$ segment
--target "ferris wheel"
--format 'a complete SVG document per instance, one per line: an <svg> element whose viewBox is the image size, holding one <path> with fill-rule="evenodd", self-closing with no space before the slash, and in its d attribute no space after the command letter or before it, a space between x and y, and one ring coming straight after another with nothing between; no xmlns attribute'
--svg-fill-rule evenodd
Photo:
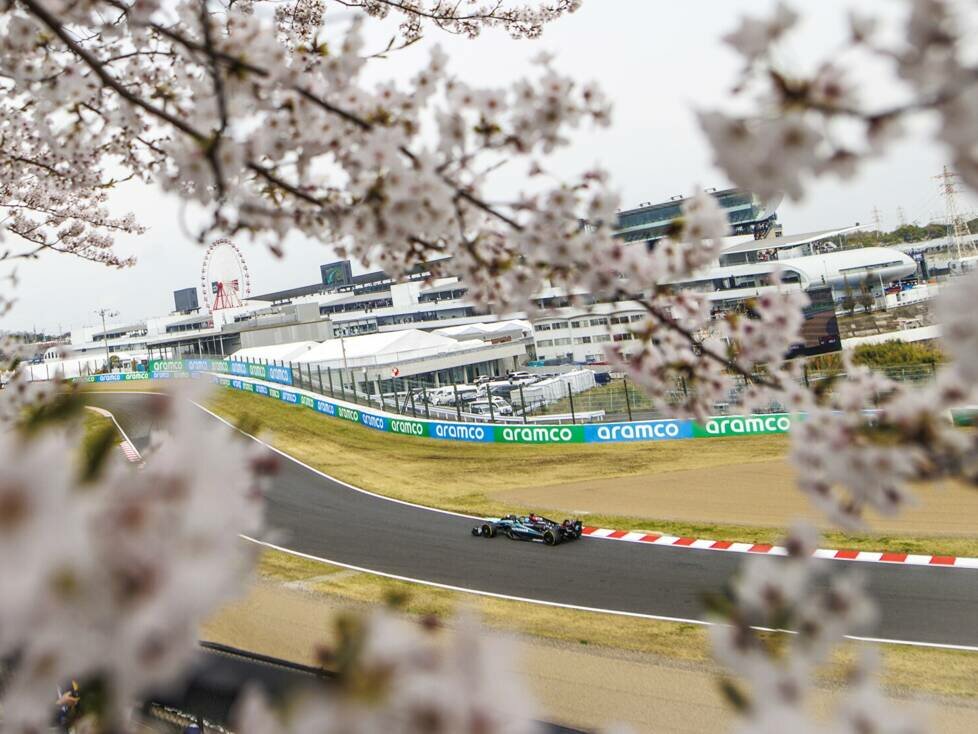
<svg viewBox="0 0 978 734"><path fill-rule="evenodd" d="M239 307L250 295L250 277L248 267L240 250L234 243L227 239L219 239L210 245L205 253L201 269L201 289L205 306L211 312L228 308Z"/></svg>

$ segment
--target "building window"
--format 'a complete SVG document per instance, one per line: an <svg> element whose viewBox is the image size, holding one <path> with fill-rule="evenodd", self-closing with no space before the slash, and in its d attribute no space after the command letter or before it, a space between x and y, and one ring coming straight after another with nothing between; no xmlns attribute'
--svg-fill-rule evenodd
<svg viewBox="0 0 978 734"><path fill-rule="evenodd" d="M614 334L612 339L616 342L626 341L631 340L635 338L633 334L629 332Z"/></svg>
<svg viewBox="0 0 978 734"><path fill-rule="evenodd" d="M538 340L537 343L538 348L541 348L553 346L554 340L550 339L546 339L542 340Z"/></svg>
<svg viewBox="0 0 978 734"><path fill-rule="evenodd" d="M568 345L572 342L570 338L559 338L554 340L554 346L563 346Z"/></svg>
<svg viewBox="0 0 978 734"><path fill-rule="evenodd" d="M611 336L607 334L601 334L593 336L593 343L603 343L611 341Z"/></svg>
<svg viewBox="0 0 978 734"><path fill-rule="evenodd" d="M608 318L595 318L590 320L590 326L604 326L608 325Z"/></svg>
<svg viewBox="0 0 978 734"><path fill-rule="evenodd" d="M581 320L571 321L571 328L580 328L584 322L580 321Z"/></svg>
<svg viewBox="0 0 978 734"><path fill-rule="evenodd" d="M592 337L588 336L582 337L577 337L573 340L575 344L590 344L592 341Z"/></svg>
<svg viewBox="0 0 978 734"><path fill-rule="evenodd" d="M640 321L644 319L644 315L641 314L631 315L630 320L631 322L635 322Z"/></svg>

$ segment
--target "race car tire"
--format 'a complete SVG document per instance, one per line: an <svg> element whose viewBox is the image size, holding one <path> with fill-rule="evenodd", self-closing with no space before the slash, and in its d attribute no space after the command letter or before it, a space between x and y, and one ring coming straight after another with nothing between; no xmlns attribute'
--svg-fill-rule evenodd
<svg viewBox="0 0 978 734"><path fill-rule="evenodd" d="M548 529L543 534L543 539L546 544L553 546L559 543L560 541L559 537L555 531Z"/></svg>
<svg viewBox="0 0 978 734"><path fill-rule="evenodd" d="M515 532L510 528L509 527L506 531L506 533L507 537L511 540L517 540L519 539Z"/></svg>
<svg viewBox="0 0 978 734"><path fill-rule="evenodd" d="M483 537L490 538L495 537L495 527L487 523L483 524L481 528Z"/></svg>

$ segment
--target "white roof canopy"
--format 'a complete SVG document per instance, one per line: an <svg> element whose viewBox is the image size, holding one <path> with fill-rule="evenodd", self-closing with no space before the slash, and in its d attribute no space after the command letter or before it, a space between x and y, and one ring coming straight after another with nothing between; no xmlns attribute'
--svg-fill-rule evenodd
<svg viewBox="0 0 978 734"><path fill-rule="evenodd" d="M415 329L393 332L383 332L357 336L331 339L321 343L299 356L295 361L306 363L330 362L341 363L345 360L349 363L378 363L393 362L455 351L465 348L455 339Z"/></svg>
<svg viewBox="0 0 978 734"><path fill-rule="evenodd" d="M269 360L282 361L292 361L319 344L314 341L304 341L283 344L244 348L238 350L231 355L231 359Z"/></svg>
<svg viewBox="0 0 978 734"><path fill-rule="evenodd" d="M455 338L464 337L483 336L491 338L505 334L513 334L517 333L528 334L532 332L532 326L528 321L520 320L507 320L505 321L474 323L436 329L431 333Z"/></svg>

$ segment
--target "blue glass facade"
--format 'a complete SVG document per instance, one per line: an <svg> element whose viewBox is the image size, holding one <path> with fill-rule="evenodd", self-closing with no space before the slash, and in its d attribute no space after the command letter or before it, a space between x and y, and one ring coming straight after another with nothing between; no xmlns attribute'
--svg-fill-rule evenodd
<svg viewBox="0 0 978 734"><path fill-rule="evenodd" d="M619 212L616 235L627 242L646 241L651 243L666 235L675 220L680 217L684 200L675 200ZM773 206L766 206L755 196L749 192L738 189L729 189L711 193L726 211L731 225L731 234L749 234L759 231L764 232L776 223L776 214Z"/></svg>

